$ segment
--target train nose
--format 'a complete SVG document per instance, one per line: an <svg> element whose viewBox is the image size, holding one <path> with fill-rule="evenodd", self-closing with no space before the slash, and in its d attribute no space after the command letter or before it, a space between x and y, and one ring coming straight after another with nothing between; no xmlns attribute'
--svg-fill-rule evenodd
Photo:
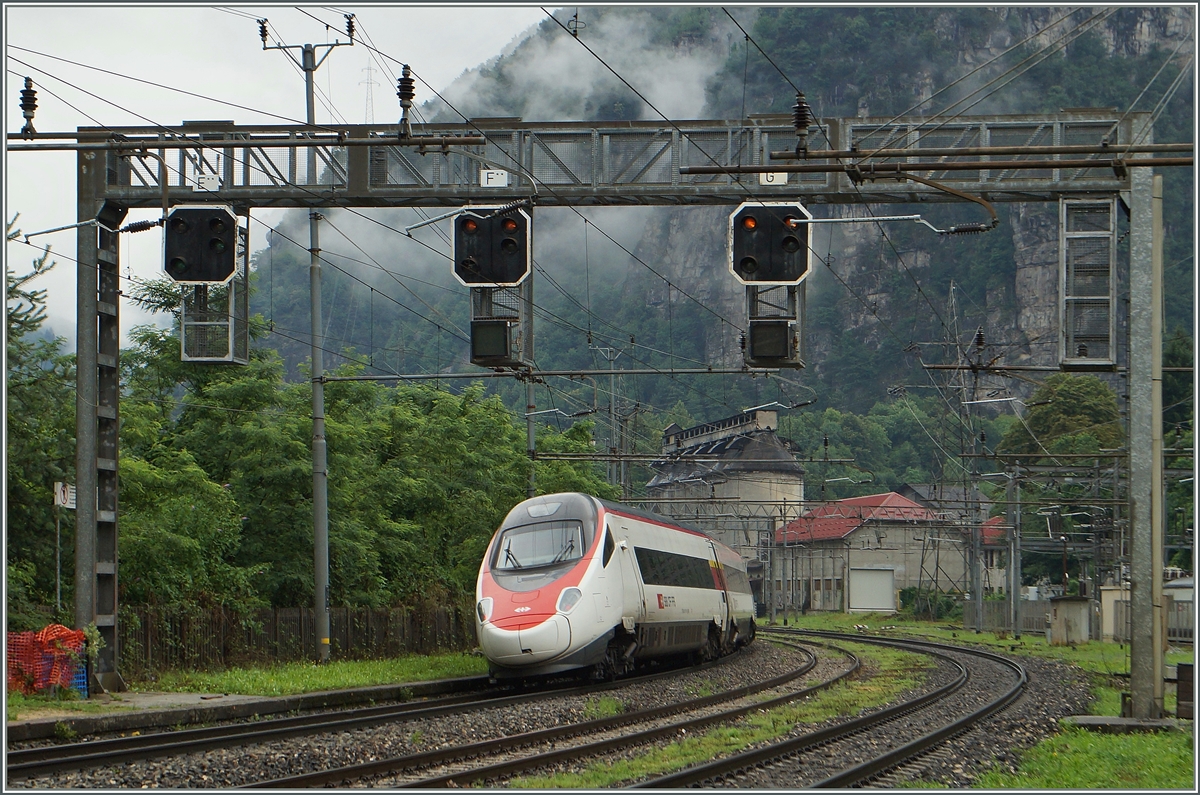
<svg viewBox="0 0 1200 795"><path fill-rule="evenodd" d="M510 620L478 625L480 645L486 657L498 664L514 667L533 664L554 658L567 650L570 645L571 635L569 622L563 615L552 615L537 623L531 625L527 619L522 622Z"/></svg>

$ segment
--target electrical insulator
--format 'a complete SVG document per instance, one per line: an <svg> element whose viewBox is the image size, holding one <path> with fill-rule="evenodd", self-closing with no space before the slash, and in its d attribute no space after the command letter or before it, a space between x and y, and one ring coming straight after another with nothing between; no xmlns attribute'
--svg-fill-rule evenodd
<svg viewBox="0 0 1200 795"><path fill-rule="evenodd" d="M977 234L989 231L996 226L995 224L979 223L968 223L950 227L945 234Z"/></svg>
<svg viewBox="0 0 1200 795"><path fill-rule="evenodd" d="M36 95L31 78L25 77L24 88L20 93L21 97L20 105L23 115L26 120L25 124L21 131L22 136L30 138L36 133L32 123L37 106Z"/></svg>
<svg viewBox="0 0 1200 795"><path fill-rule="evenodd" d="M983 348L985 345L984 331L980 326L976 333L974 342L976 347Z"/></svg>
<svg viewBox="0 0 1200 795"><path fill-rule="evenodd" d="M1088 354L1088 348L1086 343L1079 343L1077 350L1077 358L1087 358Z"/></svg>
<svg viewBox="0 0 1200 795"><path fill-rule="evenodd" d="M119 231L125 233L134 233L148 230L162 225L162 219L156 219L154 220L144 220L133 222L122 227Z"/></svg>
<svg viewBox="0 0 1200 795"><path fill-rule="evenodd" d="M986 431L981 430L979 435L979 439L981 444L986 444L987 438Z"/></svg>
<svg viewBox="0 0 1200 795"><path fill-rule="evenodd" d="M793 107L793 122L797 138L797 154L807 151L807 143L808 129L812 121L812 113L803 93L798 91L796 103Z"/></svg>
<svg viewBox="0 0 1200 795"><path fill-rule="evenodd" d="M402 75L397 82L397 95L401 102L401 106L405 108L411 107L411 103L415 96L415 81L410 75L410 67L405 63L402 67Z"/></svg>
<svg viewBox="0 0 1200 795"><path fill-rule="evenodd" d="M353 41L355 33L354 14L344 14L346 21L346 29L348 37Z"/></svg>
<svg viewBox="0 0 1200 795"><path fill-rule="evenodd" d="M811 123L811 109L807 102L803 92L797 92L797 98L796 103L793 107L793 119L794 127L798 135L807 134L807 130Z"/></svg>
<svg viewBox="0 0 1200 795"><path fill-rule="evenodd" d="M258 20L260 37L262 40L264 48L266 47L268 35L267 19L263 18Z"/></svg>
<svg viewBox="0 0 1200 795"><path fill-rule="evenodd" d="M397 81L397 95L400 101L402 112L400 123L400 137L411 137L411 128L408 116L415 94L415 81L411 76L410 67L406 64L402 64L402 75Z"/></svg>

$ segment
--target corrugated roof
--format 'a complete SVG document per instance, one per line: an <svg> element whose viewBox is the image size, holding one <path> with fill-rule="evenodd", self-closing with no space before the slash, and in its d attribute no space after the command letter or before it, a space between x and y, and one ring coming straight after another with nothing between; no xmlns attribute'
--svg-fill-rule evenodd
<svg viewBox="0 0 1200 795"><path fill-rule="evenodd" d="M842 539L869 521L911 521L936 522L940 519L934 512L895 492L849 498L820 506L788 524L776 533L776 543L834 540Z"/></svg>

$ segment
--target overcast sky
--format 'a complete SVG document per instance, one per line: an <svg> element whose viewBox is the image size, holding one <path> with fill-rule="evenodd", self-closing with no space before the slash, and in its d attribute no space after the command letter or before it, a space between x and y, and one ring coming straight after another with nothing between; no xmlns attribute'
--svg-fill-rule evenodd
<svg viewBox="0 0 1200 795"><path fill-rule="evenodd" d="M440 91L466 70L497 55L546 16L538 6L449 6L362 5L332 6L87 4L5 5L6 70L5 132L18 133L24 122L18 103L25 75L32 77L38 90L35 126L39 132L73 131L80 126L161 125L173 127L183 120L226 119L242 124L278 124L305 119L304 76L281 51L263 51L255 18L268 18L272 43L301 44L346 41L342 12L355 12L358 38L367 37L382 52L404 63ZM5 221L19 213L18 228L27 233L75 223L75 153L5 153ZM394 78L382 71L365 46L335 48L317 72L317 123L367 121L368 64L371 69L374 122L394 123L400 118ZM61 256L56 269L31 285L49 290L49 327L75 349L75 231L71 230L32 238ZM121 269L143 279L161 276L161 231L156 230L122 236ZM16 242L6 244L7 265L16 273L25 273L38 250ZM255 112L140 83L116 75L138 78L261 111ZM122 307L122 332L149 319L127 302ZM158 211L134 210L125 221L159 217ZM259 210L254 215L271 224L281 211ZM429 90L417 82L417 104L430 98ZM336 116L321 101L322 91L332 102ZM260 238L251 242L253 250L266 245ZM252 223L252 234L260 235L263 227Z"/></svg>

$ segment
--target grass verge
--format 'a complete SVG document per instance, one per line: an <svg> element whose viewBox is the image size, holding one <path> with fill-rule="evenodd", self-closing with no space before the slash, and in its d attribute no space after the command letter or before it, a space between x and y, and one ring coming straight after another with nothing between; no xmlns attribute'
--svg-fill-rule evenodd
<svg viewBox="0 0 1200 795"><path fill-rule="evenodd" d="M1068 727L1060 734L1041 743L1024 754L1017 774L990 770L976 781L975 787L991 789L1171 789L1195 791L1193 760L1194 737L1192 732L1114 735L1096 733Z"/></svg>
<svg viewBox="0 0 1200 795"><path fill-rule="evenodd" d="M459 652L425 656L415 655L389 659L357 661L337 661L322 665L310 663L291 663L273 666L234 669L216 672L166 672L154 682L134 682L134 689L173 692L204 692L251 695L278 696L320 691L433 680L438 679L482 675L487 674L487 661L482 657Z"/></svg>

